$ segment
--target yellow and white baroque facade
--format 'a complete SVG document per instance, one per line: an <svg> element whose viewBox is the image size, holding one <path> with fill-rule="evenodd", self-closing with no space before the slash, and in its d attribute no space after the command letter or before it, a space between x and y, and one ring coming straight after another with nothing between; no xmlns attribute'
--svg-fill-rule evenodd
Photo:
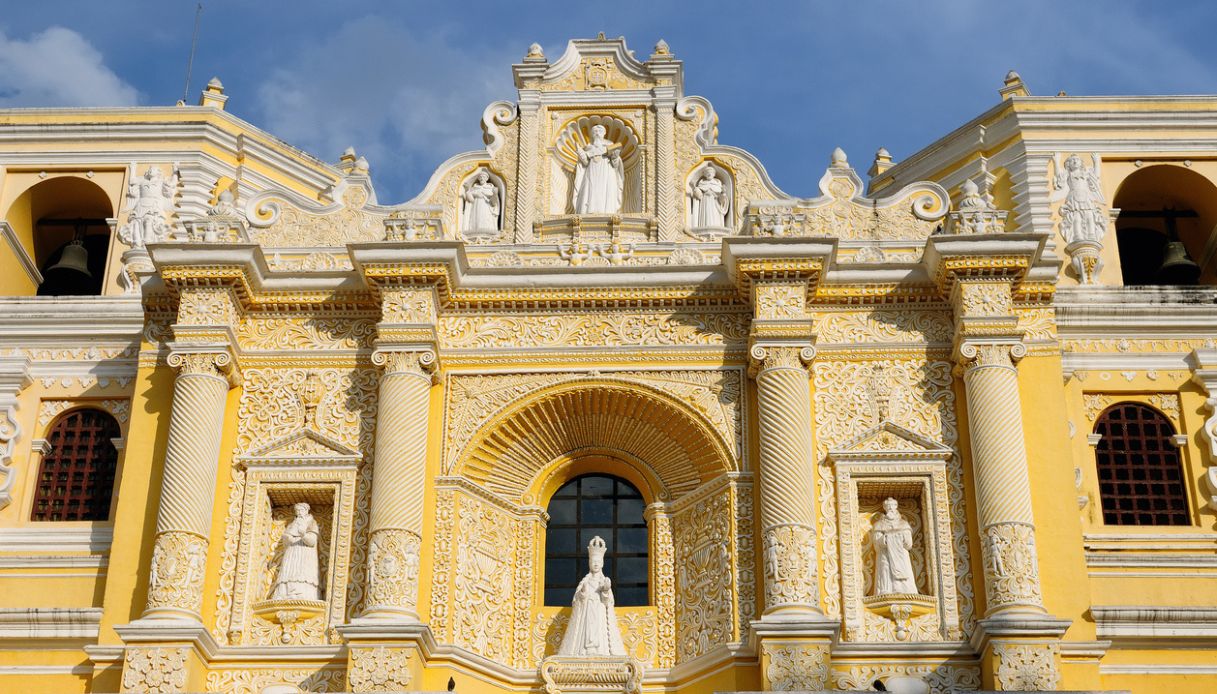
<svg viewBox="0 0 1217 694"><path fill-rule="evenodd" d="M198 107L0 111L0 264L0 478L0 689L35 692L234 692L440 690L479 692L539 691L561 673L546 672L571 612L544 599L550 498L567 482L592 472L617 476L642 493L647 534L647 604L616 608L628 657L619 691L865 690L896 675L923 678L934 692L981 690L1207 691L1217 688L1217 428L1217 292L1211 287L1126 287L1119 203L1196 211L1179 235L1209 286L1217 278L1215 97L1033 98L1013 75L994 108L899 165L881 151L865 184L838 150L810 199L777 190L753 155L717 142L717 117L707 99L683 94L682 66L663 43L641 62L617 39L576 40L553 62L536 47L514 69L519 101L490 104L481 121L486 149L449 158L411 202L379 205L360 157L327 166L230 115L218 80L209 84ZM1164 417L1185 491L1184 521L1168 525L1107 524L1097 427L1118 403L1139 403ZM57 421L82 407L106 411L122 428L109 515L97 520L37 520ZM61 255L42 236L55 220L90 217L108 240L97 296L34 296ZM319 524L320 601L271 599L278 547L293 504L305 502ZM619 149L622 204L615 214L576 214L572 204L580 151L598 125ZM910 527L917 595L875 595L874 525L891 496ZM698 225L692 193L704 168L724 184L723 225ZM480 171L498 223L473 228L467 203Z"/></svg>

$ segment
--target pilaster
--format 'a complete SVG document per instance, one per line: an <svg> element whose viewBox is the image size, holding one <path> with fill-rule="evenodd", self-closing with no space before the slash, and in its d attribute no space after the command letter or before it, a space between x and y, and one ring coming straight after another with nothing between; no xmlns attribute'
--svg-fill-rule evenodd
<svg viewBox="0 0 1217 694"><path fill-rule="evenodd" d="M1202 435L1207 447L1208 466L1205 470L1205 501L1210 509L1217 510L1217 349L1196 349L1188 356L1187 361L1192 373L1192 380L1203 389L1206 397L1204 405L1208 415L1203 426Z"/></svg>

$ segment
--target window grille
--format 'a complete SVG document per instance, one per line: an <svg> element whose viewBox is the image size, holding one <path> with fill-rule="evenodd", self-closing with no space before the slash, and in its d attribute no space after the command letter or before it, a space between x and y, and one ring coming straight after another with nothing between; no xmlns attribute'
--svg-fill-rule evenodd
<svg viewBox="0 0 1217 694"><path fill-rule="evenodd" d="M1094 432L1100 436L1096 449L1096 459L1104 523L1110 525L1191 525L1179 449L1173 444L1174 427L1165 416L1147 405L1123 401L1109 408L1097 420Z"/></svg>
<svg viewBox="0 0 1217 694"><path fill-rule="evenodd" d="M97 409L81 409L66 413L55 421L47 436L50 451L43 456L38 475L31 520L38 521L108 520L118 457L118 452L111 439L121 437L120 426L110 414Z"/></svg>

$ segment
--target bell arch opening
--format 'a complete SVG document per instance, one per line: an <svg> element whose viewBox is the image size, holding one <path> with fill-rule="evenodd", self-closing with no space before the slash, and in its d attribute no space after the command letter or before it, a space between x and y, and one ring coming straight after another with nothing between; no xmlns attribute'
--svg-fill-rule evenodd
<svg viewBox="0 0 1217 694"><path fill-rule="evenodd" d="M1123 282L1126 286L1145 285L1174 285L1217 284L1217 187L1206 177L1187 168L1166 164L1157 164L1137 170L1122 182L1112 204L1120 210L1116 223L1116 232Z"/></svg>
<svg viewBox="0 0 1217 694"><path fill-rule="evenodd" d="M114 215L114 208L109 196L101 186L85 178L76 176L57 176L33 185L16 198L4 217L14 235L21 243L33 265L41 275L41 283L28 293L49 296L75 295L73 296L101 295L112 235L109 221Z"/></svg>

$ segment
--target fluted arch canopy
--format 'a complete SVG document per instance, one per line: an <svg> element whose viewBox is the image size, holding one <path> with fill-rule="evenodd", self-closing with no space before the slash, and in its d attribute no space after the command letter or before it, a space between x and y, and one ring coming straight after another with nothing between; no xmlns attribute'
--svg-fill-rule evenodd
<svg viewBox="0 0 1217 694"><path fill-rule="evenodd" d="M507 408L491 419L467 447L457 468L462 475L509 500L522 501L537 478L554 461L578 456L584 452L613 455L643 464L659 483L658 497L674 499L725 472L736 469L724 439L699 414L667 393L636 383L609 379L583 379L545 389Z"/></svg>

